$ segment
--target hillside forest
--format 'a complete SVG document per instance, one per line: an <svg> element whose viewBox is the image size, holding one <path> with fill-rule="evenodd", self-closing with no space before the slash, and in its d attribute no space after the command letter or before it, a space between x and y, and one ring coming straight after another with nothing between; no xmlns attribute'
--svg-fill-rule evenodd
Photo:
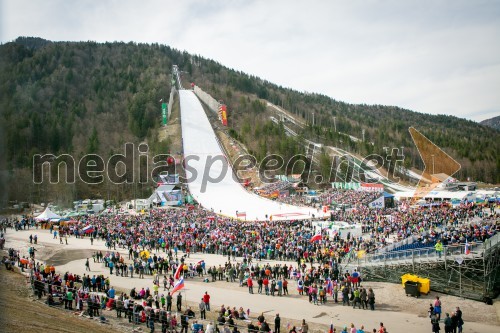
<svg viewBox="0 0 500 333"><path fill-rule="evenodd" d="M78 198L99 198L121 200L128 197L149 197L154 184L114 184L107 181L97 185L89 185L77 180L74 184L34 184L32 180L33 155L51 153L55 155L69 154L78 159L86 154L95 153L107 158L117 153L123 153L124 143L148 143L150 155L170 152L169 142L158 140L158 131L161 125L161 100L166 101L170 93L172 65L177 64L182 71L183 81L187 89L192 81L217 99L227 104L229 112L229 134L246 146L259 160L271 152L288 156L305 152L300 140L304 138L342 148L362 156L374 153L384 155L384 147L397 148L404 147L405 167L423 169L423 164L408 132L410 125L416 128L460 163L462 167L456 177L489 183L500 183L500 135L497 130L454 116L422 114L394 106L350 104L320 94L299 92L229 68L212 60L158 44L75 42L52 42L39 38L21 37L14 41L0 46L0 164L2 187L8 189L2 195L2 204L10 200L33 201L51 200L68 202ZM295 138L286 136L283 127L270 121L267 101L288 111L306 124ZM364 131L364 140L352 140L350 136L361 139Z"/></svg>

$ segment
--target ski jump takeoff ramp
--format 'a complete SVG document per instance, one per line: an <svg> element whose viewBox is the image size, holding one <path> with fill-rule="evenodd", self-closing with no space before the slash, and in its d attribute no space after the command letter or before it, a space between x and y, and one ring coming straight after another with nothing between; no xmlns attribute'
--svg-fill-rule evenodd
<svg viewBox="0 0 500 333"><path fill-rule="evenodd" d="M317 217L322 216L324 212L311 208L293 206L263 198L244 189L242 185L238 183L234 176L230 165L227 161L220 147L214 131L199 100L191 90L179 90L181 113L181 123L186 175L189 191L197 202L207 209L213 209L214 212L236 218L239 211L239 218L249 220L266 220L266 215L274 220L287 220L311 218L313 214Z"/></svg>

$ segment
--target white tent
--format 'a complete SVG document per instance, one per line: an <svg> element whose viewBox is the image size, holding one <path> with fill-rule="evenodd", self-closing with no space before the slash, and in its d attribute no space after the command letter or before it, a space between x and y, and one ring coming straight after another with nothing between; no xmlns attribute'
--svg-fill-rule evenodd
<svg viewBox="0 0 500 333"><path fill-rule="evenodd" d="M62 217L57 214L51 211L49 207L47 207L43 213L36 217L35 216L35 220L40 221L47 221L53 219L59 219Z"/></svg>
<svg viewBox="0 0 500 333"><path fill-rule="evenodd" d="M330 237L334 237L337 233L342 239L346 239L348 234L352 237L358 238L358 237L362 236L362 230L360 224L350 224L346 222L340 221L330 222L332 221L318 221L312 223L314 229L316 234L323 232L321 231L326 231Z"/></svg>

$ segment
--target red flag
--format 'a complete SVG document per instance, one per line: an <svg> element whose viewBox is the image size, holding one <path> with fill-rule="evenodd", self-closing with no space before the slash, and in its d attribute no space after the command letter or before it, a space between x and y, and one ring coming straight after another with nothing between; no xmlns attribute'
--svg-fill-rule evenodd
<svg viewBox="0 0 500 333"><path fill-rule="evenodd" d="M179 279L183 269L183 265L184 264L180 263L175 273L174 277L175 279Z"/></svg>
<svg viewBox="0 0 500 333"><path fill-rule="evenodd" d="M322 240L322 235L320 234L318 234L314 236L310 239L310 242L314 242L317 241Z"/></svg>

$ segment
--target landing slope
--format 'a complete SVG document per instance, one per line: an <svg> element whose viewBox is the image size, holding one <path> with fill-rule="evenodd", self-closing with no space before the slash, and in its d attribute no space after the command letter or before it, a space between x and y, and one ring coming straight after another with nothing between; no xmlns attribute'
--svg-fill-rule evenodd
<svg viewBox="0 0 500 333"><path fill-rule="evenodd" d="M186 159L186 175L188 179L188 186L192 195L203 207L228 216L235 217L237 211L246 213L246 220L252 220L257 219L264 220L266 216L273 216L274 220L285 220L312 217L313 213L316 217L323 214L315 209L288 205L263 198L248 192L234 179L231 167L227 162L211 126L200 102L191 90L180 90L181 121L184 155Z"/></svg>

